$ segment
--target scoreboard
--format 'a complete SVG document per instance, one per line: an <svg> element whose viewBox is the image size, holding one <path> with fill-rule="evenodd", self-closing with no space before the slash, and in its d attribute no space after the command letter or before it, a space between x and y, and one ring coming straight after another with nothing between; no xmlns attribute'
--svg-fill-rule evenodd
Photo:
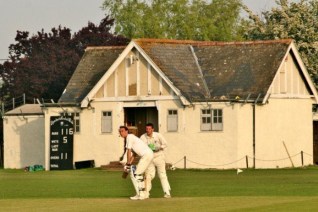
<svg viewBox="0 0 318 212"><path fill-rule="evenodd" d="M73 169L73 133L74 135L73 126L73 116L52 116L50 119L50 170L66 170Z"/></svg>

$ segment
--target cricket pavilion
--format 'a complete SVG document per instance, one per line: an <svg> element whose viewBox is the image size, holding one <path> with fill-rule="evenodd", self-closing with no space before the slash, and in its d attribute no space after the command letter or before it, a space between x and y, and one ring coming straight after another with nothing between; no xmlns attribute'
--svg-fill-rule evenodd
<svg viewBox="0 0 318 212"><path fill-rule="evenodd" d="M58 102L40 105L41 111L37 114L40 119L41 133L36 140L17 134L20 128L26 129L32 122L30 118L28 122L12 111L6 114L4 122L5 128L5 168L19 168L25 166L24 161L40 163L48 170L73 168L76 163L82 161L93 161L96 167L108 164L112 161L118 161L123 152L123 142L118 133L118 126L127 125L132 132L139 136L144 132L145 124L151 122L155 125L155 129L162 134L169 143L166 152L166 162L183 169L186 161L187 168L216 168L220 169L243 168L277 168L315 164L318 156L314 154L312 105L318 102L316 89L292 40L255 41L247 42L220 42L150 39L137 39L122 47L88 47ZM27 141L32 148L20 148Z"/></svg>

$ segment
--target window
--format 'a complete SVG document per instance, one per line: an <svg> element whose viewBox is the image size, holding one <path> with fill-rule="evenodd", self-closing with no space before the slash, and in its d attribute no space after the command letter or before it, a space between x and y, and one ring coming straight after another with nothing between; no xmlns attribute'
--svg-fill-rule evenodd
<svg viewBox="0 0 318 212"><path fill-rule="evenodd" d="M223 130L223 113L222 109L202 109L201 112L201 131L209 131L213 130L218 131Z"/></svg>
<svg viewBox="0 0 318 212"><path fill-rule="evenodd" d="M104 133L111 133L112 131L112 112L110 111L105 111L103 112L102 113L101 128L101 132Z"/></svg>
<svg viewBox="0 0 318 212"><path fill-rule="evenodd" d="M222 109L213 109L212 112L213 110L212 121L213 119L212 126L212 130L223 130L223 114Z"/></svg>
<svg viewBox="0 0 318 212"><path fill-rule="evenodd" d="M78 112L74 112L76 113L60 113L60 116L72 116L73 118L73 124L74 132L76 133L80 132L80 113Z"/></svg>
<svg viewBox="0 0 318 212"><path fill-rule="evenodd" d="M75 132L80 132L80 117L79 113L75 113L73 114L74 120L74 126Z"/></svg>
<svg viewBox="0 0 318 212"><path fill-rule="evenodd" d="M204 131L208 131L212 130L211 119L211 111L210 109L208 110L203 109L201 112L201 130Z"/></svg>
<svg viewBox="0 0 318 212"><path fill-rule="evenodd" d="M174 132L178 130L178 115L177 110L168 110L167 124L167 128L168 132Z"/></svg>

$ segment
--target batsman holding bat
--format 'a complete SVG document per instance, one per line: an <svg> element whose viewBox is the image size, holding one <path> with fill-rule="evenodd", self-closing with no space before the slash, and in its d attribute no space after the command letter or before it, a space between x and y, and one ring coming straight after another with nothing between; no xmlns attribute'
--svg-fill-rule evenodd
<svg viewBox="0 0 318 212"><path fill-rule="evenodd" d="M136 191L137 195L132 197L130 197L130 199L135 200L142 200L147 198L145 189L144 176L145 171L153 160L153 153L149 147L140 139L134 135L128 133L128 128L125 126L120 126L119 131L121 137L125 139L126 143L125 147L126 149L127 162L124 167L124 170L131 173L131 179ZM134 159L133 152L137 154L140 158L139 162L138 162L136 170L132 170L131 171L132 167L131 165Z"/></svg>

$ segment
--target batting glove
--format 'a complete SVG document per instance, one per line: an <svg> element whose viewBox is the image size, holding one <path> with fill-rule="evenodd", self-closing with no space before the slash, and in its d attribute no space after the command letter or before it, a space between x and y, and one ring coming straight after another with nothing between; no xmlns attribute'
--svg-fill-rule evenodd
<svg viewBox="0 0 318 212"><path fill-rule="evenodd" d="M124 171L127 172L129 172L131 167L131 165L130 164L126 164L124 167Z"/></svg>

